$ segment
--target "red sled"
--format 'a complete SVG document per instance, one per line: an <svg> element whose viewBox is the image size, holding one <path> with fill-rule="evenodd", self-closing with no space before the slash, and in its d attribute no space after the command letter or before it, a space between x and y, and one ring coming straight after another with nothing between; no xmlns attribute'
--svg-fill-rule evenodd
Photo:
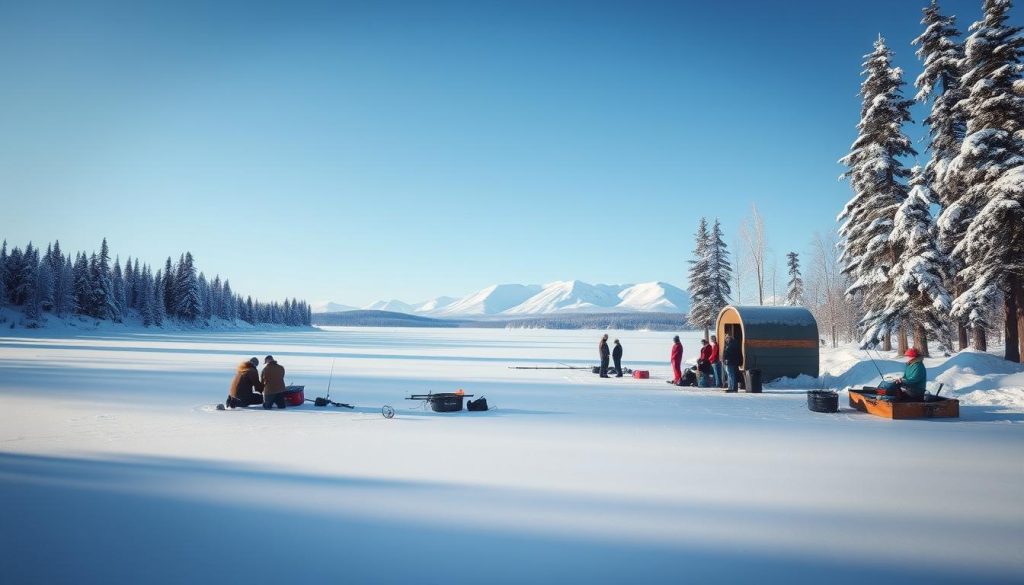
<svg viewBox="0 0 1024 585"><path fill-rule="evenodd" d="M636 379L649 379L650 375L649 371L645 370L633 370L633 377Z"/></svg>
<svg viewBox="0 0 1024 585"><path fill-rule="evenodd" d="M286 404L291 407L300 406L305 402L304 393L304 386L287 386L284 395Z"/></svg>

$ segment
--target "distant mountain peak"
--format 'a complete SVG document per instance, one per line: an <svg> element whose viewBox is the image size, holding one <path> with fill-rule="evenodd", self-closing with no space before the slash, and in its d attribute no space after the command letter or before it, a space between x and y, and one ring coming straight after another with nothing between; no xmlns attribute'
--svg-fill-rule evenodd
<svg viewBox="0 0 1024 585"><path fill-rule="evenodd" d="M685 313L689 308L689 294L685 291L661 280L635 284L592 284L579 280L565 280L539 285L509 283L495 284L460 298L442 296L423 302L411 304L395 299L379 301L363 308L367 310L378 310L441 317L479 317L499 315L520 316L578 313L623 312L656 312Z"/></svg>

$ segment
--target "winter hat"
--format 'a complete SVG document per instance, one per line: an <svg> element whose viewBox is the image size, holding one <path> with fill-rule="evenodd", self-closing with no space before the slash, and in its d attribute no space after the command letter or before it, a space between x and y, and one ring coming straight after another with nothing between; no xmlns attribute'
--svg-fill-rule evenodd
<svg viewBox="0 0 1024 585"><path fill-rule="evenodd" d="M913 347L911 347L906 351L904 355L909 358L915 359L919 357L920 357L920 355L917 349Z"/></svg>
<svg viewBox="0 0 1024 585"><path fill-rule="evenodd" d="M250 365L255 366L253 367L258 366L259 362L258 358L256 357L252 357L248 362Z"/></svg>
<svg viewBox="0 0 1024 585"><path fill-rule="evenodd" d="M677 335L672 339L676 342L679 342L680 340L679 336Z"/></svg>
<svg viewBox="0 0 1024 585"><path fill-rule="evenodd" d="M272 355L267 355L264 360L264 363L267 363L275 361Z"/></svg>

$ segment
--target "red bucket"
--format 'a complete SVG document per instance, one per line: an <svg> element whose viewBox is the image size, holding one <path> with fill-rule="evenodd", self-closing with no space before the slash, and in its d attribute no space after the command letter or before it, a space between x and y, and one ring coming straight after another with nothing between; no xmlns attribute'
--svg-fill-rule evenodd
<svg viewBox="0 0 1024 585"><path fill-rule="evenodd" d="M633 377L636 379L649 379L650 375L648 370L633 370Z"/></svg>
<svg viewBox="0 0 1024 585"><path fill-rule="evenodd" d="M288 386L283 394L287 405L292 407L301 405L305 402L304 393L304 386Z"/></svg>

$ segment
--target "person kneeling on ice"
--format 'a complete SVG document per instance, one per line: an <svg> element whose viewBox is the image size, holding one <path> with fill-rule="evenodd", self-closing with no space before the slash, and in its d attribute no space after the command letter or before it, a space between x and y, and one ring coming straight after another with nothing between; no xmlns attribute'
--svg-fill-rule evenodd
<svg viewBox="0 0 1024 585"><path fill-rule="evenodd" d="M879 387L889 392L895 391L896 400L919 401L924 400L927 378L927 373L921 357L917 349L912 347L904 354L908 359L903 376L894 381L883 380Z"/></svg>
<svg viewBox="0 0 1024 585"><path fill-rule="evenodd" d="M241 363L237 369L229 391L229 395L225 402L225 406L229 408L243 407L261 404L265 397L261 394L263 387L257 368L259 362L258 358L254 357L247 361Z"/></svg>
<svg viewBox="0 0 1024 585"><path fill-rule="evenodd" d="M261 379L263 386L263 408L270 410L275 403L280 410L286 408L286 400L285 393L286 389L285 378L285 369L271 355L267 355L264 361L265 366L262 372Z"/></svg>

